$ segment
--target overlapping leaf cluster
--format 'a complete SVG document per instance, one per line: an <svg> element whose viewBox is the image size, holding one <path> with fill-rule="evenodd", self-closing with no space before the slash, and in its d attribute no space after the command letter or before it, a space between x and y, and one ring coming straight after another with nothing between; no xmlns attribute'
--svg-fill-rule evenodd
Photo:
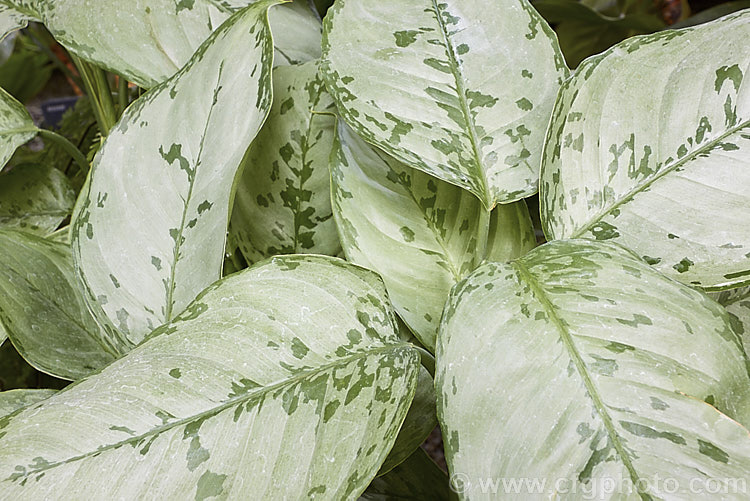
<svg viewBox="0 0 750 501"><path fill-rule="evenodd" d="M750 97L749 10L704 25L627 39L569 71L553 31L527 0L371 2L337 0L322 21L306 2L212 0L127 2L0 0L0 37L33 21L42 22L70 53L148 89L127 107L105 137L79 193L64 174L48 165L24 164L0 171L0 332L35 369L74 382L63 390L0 391L0 493L9 498L375 499L528 498L709 499L718 484L725 499L745 499L750 468L750 286ZM0 89L0 161L4 166L17 148L40 132L22 105ZM450 480L418 447L440 419ZM536 490L509 490L503 479L537 479ZM538 192L541 227L536 233L528 203Z"/></svg>

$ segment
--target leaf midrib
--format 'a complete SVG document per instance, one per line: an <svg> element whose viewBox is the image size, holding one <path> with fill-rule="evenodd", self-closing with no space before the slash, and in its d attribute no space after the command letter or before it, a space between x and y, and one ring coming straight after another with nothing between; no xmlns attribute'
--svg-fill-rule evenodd
<svg viewBox="0 0 750 501"><path fill-rule="evenodd" d="M404 348L413 349L412 344L402 343L383 346L369 351L360 352L317 367L311 370L303 371L291 377L228 400L217 406L197 414L159 426L133 437L101 447L95 450L66 459L45 465L43 468L27 471L17 476L16 480L38 474L52 469L58 466L64 465L98 455L109 450L118 448L132 443L136 444L144 439L190 423L194 421L201 420L217 415L223 411L244 403L283 387L295 384L311 376L322 373L339 366L343 366L357 360L390 351L395 352Z"/></svg>
<svg viewBox="0 0 750 501"><path fill-rule="evenodd" d="M487 182L484 173L480 152L478 147L479 141L475 124L470 112L468 102L466 98L466 89L464 85L464 78L455 48L450 38L447 28L444 23L438 5L437 0L431 0L436 20L445 41L445 46L449 61L449 65L456 84L456 90L464 119L468 129L468 135L471 143L475 161L473 165L476 169L475 176L480 180L482 193L481 202L489 209L492 204L488 191Z"/></svg>
<svg viewBox="0 0 750 501"><path fill-rule="evenodd" d="M645 191L657 181L674 171L681 166L703 154L710 151L728 137L740 131L744 128L750 126L750 120L746 120L738 125L728 129L724 133L705 143L671 164L665 167L646 182L636 186L618 199L610 206L603 209L598 213L585 225L571 234L568 238L581 238L606 216L627 203L636 195Z"/></svg>
<svg viewBox="0 0 750 501"><path fill-rule="evenodd" d="M405 183L401 183L418 209L423 219L433 234L436 241L442 250L454 279L454 282L458 282L463 278L461 274L453 261L452 255L448 250L444 239L425 210L419 202L411 187L406 185Z"/></svg>
<svg viewBox="0 0 750 501"><path fill-rule="evenodd" d="M168 322L172 320L174 304L174 295L176 284L176 271L180 258L180 253L187 216L188 209L191 202L195 185L197 183L198 171L201 164L205 141L213 112L216 107L216 99L221 88L221 84L224 62L222 61L219 66L218 77L212 93L212 103L207 116L200 142L198 154L196 158L192 182L190 184L187 195L184 202L180 226L177 237L175 241L175 247L173 253L173 262L171 266L166 298L165 321Z"/></svg>
<svg viewBox="0 0 750 501"><path fill-rule="evenodd" d="M521 260L515 260L510 263L518 272L521 277L529 286L534 296L540 303L560 334L560 338L583 381L584 385L597 413L602 420L605 429L619 457L637 488L640 494L648 494L641 489L640 477L625 450L624 446L602 399L588 372L585 364L573 341L571 333L557 314L556 310L539 283Z"/></svg>
<svg viewBox="0 0 750 501"><path fill-rule="evenodd" d="M300 228L301 224L299 218L302 211L302 191L306 181L312 176L303 181L303 174L306 167L307 158L310 148L310 141L312 133L312 125L315 115L312 111L313 107L317 105L321 94L318 94L318 99L313 103L307 120L304 140L304 144L300 145L301 152L300 156L301 162L300 172L298 180L298 193L297 202L293 211L294 221L293 249L295 253L304 252L298 248Z"/></svg>

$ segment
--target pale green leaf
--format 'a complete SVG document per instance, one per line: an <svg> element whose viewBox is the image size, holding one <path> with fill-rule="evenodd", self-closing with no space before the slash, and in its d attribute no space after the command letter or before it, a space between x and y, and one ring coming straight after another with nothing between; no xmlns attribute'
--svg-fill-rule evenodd
<svg viewBox="0 0 750 501"><path fill-rule="evenodd" d="M40 0L44 23L59 42L76 55L125 76L142 87L149 88L169 78L191 59L193 54L209 36L236 10L216 0L150 0L135 2L130 1L78 0ZM321 25L311 12L305 13L297 7L281 6L269 13L278 49L276 65L316 58L319 53ZM244 1L244 5L261 2ZM312 42L313 48L307 48Z"/></svg>
<svg viewBox="0 0 750 501"><path fill-rule="evenodd" d="M417 449L408 459L385 475L375 478L371 484L359 499L365 501L425 500L434 501L442 501L451 499L448 487L448 477L429 457L422 449Z"/></svg>
<svg viewBox="0 0 750 501"><path fill-rule="evenodd" d="M271 103L271 42L265 13L272 1L263 1L241 11L214 33L185 68L132 104L105 140L94 161L88 187L74 219L73 249L79 273L85 285L90 305L101 322L109 326L112 336L127 344L136 345L152 330L177 316L205 287L220 278L232 190L242 157L263 122ZM244 103L239 113L238 103Z"/></svg>
<svg viewBox="0 0 750 501"><path fill-rule="evenodd" d="M75 192L65 175L58 170L51 167L35 164L23 164L0 174L0 228L15 228L44 236L52 233L71 212L75 201Z"/></svg>
<svg viewBox="0 0 750 501"><path fill-rule="evenodd" d="M750 281L750 162L750 87L743 80L750 69L750 53L745 49L750 35L750 11L744 11L698 27L632 38L582 63L574 76L563 85L552 119L542 168L540 204L544 228L549 239L580 237L615 241L632 249L659 270L687 284L710 288L728 287Z"/></svg>
<svg viewBox="0 0 750 501"><path fill-rule="evenodd" d="M76 278L69 246L49 241L27 233L11 230L1 230L0 235L0 255L4 256L0 264L0 321L14 346L29 364L41 371L62 379L77 380L113 361L118 353L116 347L109 344L97 323L87 308Z"/></svg>
<svg viewBox="0 0 750 501"><path fill-rule="evenodd" d="M0 171L3 168L18 147L32 139L36 134L38 129L34 125L31 117L25 107L4 90L0 87Z"/></svg>
<svg viewBox="0 0 750 501"><path fill-rule="evenodd" d="M591 499L612 499L604 489L626 489L613 499L637 499L639 485L644 499L665 499L663 478L673 478L682 492L690 492L689 499L714 499L705 488L708 482L745 478L750 468L750 433L733 418L748 424L748 390L750 386L745 356L722 307L703 294L663 276L623 248L611 243L575 240L551 242L508 264L487 263L454 288L438 336L436 380L438 408L450 471L461 478L466 499L493 499L491 490L482 491L480 481L527 478L546 482L545 498L579 499L582 492L593 492ZM727 499L745 499L741 494Z"/></svg>
<svg viewBox="0 0 750 501"><path fill-rule="evenodd" d="M443 307L452 286L475 268L480 260L476 254L482 204L471 193L415 169L410 168L374 149L355 134L341 121L331 158L332 197L335 216L343 248L349 260L376 271L383 277L396 310L426 348L434 349L436 335ZM494 260L503 261L521 256L535 245L531 220L523 201L499 206L492 213L488 255Z"/></svg>
<svg viewBox="0 0 750 501"><path fill-rule="evenodd" d="M275 55L274 66L299 64L321 58L321 46L322 26L318 15L310 9L308 0L294 0L270 11L269 22L273 34L275 49ZM253 3L258 0L208 0L228 10L233 11Z"/></svg>
<svg viewBox="0 0 750 501"><path fill-rule="evenodd" d="M0 392L0 418L16 411L21 408L26 407L46 399L55 394L58 391L49 389L18 389Z"/></svg>
<svg viewBox="0 0 750 501"><path fill-rule="evenodd" d="M419 367L419 353L396 336L395 317L378 276L338 259L315 256L280 256L227 278L207 289L178 319L154 332L145 342L97 374L76 383L30 411L22 411L0 422L0 493L15 499L38 499L51 496L69 499L208 499L352 499L365 490L390 449L413 396Z"/></svg>
<svg viewBox="0 0 750 501"><path fill-rule="evenodd" d="M336 119L330 114L312 113L329 109L333 104L318 73L317 61L297 66L287 66L276 68L273 73L274 101L268 118L243 161L243 174L237 189L232 213L231 232L248 262L255 262L277 254L306 253L337 255L341 249L335 223L332 217L328 163Z"/></svg>
<svg viewBox="0 0 750 501"><path fill-rule="evenodd" d="M426 439L437 425L436 406L436 398L433 379L428 370L421 366L420 369L415 394L406 417L394 444L387 457L381 466L378 475L386 474L402 463L414 453Z"/></svg>
<svg viewBox="0 0 750 501"><path fill-rule="evenodd" d="M478 196L487 208L520 199L537 191L540 155L545 132L558 88L567 71L554 32L526 0L500 0L489 2L474 0L418 0L407 2L388 0L373 2L338 0L325 16L323 41L324 77L343 117L362 137L409 165L469 190Z"/></svg>
<svg viewBox="0 0 750 501"><path fill-rule="evenodd" d="M730 316L734 331L742 338L744 348L746 353L750 353L750 286L711 294L712 297L725 307Z"/></svg>
<svg viewBox="0 0 750 501"><path fill-rule="evenodd" d="M25 28L30 21L39 21L39 15L34 5L34 1L24 0L0 0L0 42L9 34L19 29Z"/></svg>

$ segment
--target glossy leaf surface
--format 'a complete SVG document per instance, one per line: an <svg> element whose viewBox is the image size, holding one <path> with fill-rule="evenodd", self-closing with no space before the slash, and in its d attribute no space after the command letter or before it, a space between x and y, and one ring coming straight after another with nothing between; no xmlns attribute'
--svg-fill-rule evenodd
<svg viewBox="0 0 750 501"><path fill-rule="evenodd" d="M750 466L750 434L736 419L748 424L748 375L745 355L722 307L704 295L665 277L616 244L579 240L552 242L509 264L487 263L454 288L446 311L438 340L436 380L438 407L450 471L464 480L464 498L492 499L492 492L480 489L482 479L533 478L547 481L546 495L553 496L554 489L565 498L578 499L583 491L606 498L608 484L625 498L667 499L663 479L669 477L693 499L712 499L705 487L718 479L744 478Z"/></svg>
<svg viewBox="0 0 750 501"><path fill-rule="evenodd" d="M697 27L632 38L582 63L574 76L564 84L552 118L542 168L540 201L542 218L548 239L583 238L614 241L629 247L661 271L685 283L706 288L725 288L750 281L750 137L750 87L745 82L750 65L750 53L744 48L750 35L750 11L746 10Z"/></svg>
<svg viewBox="0 0 750 501"><path fill-rule="evenodd" d="M63 491L67 497L138 498L157 495L173 499L241 498L248 499L350 499L364 491L392 446L415 390L420 355L397 337L395 319L378 276L337 259L312 256L287 256L273 259L225 279L208 288L177 320L157 330L148 340L105 369L46 400L39 408L21 411L0 423L0 488L5 495L20 498L43 498Z"/></svg>
<svg viewBox="0 0 750 501"><path fill-rule="evenodd" d="M324 25L323 50L323 74L343 118L364 138L410 166L471 191L489 208L525 197L537 191L541 147L558 88L567 71L553 31L526 0L448 0L439 2L432 0L363 2L354 0L338 0L328 12Z"/></svg>
<svg viewBox="0 0 750 501"><path fill-rule="evenodd" d="M220 278L232 191L243 155L264 120L271 103L270 73L272 49L265 11L274 2L260 2L240 12L214 34L181 71L131 105L105 141L94 161L90 181L73 227L73 248L78 270L87 290L88 300L102 322L108 325L113 337L132 345L138 344L150 331L175 317L208 285ZM237 113L237 102L248 103L242 113Z"/></svg>

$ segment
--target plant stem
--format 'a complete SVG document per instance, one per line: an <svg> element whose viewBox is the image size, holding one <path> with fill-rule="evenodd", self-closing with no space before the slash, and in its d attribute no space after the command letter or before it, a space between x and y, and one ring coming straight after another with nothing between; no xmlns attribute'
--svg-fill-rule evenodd
<svg viewBox="0 0 750 501"><path fill-rule="evenodd" d="M425 349L421 347L414 345L410 345L420 353L421 361L422 366L429 372L434 380L435 374L435 360L434 356Z"/></svg>
<svg viewBox="0 0 750 501"><path fill-rule="evenodd" d="M76 162L83 173L87 173L89 170L89 164L87 160L80 150L67 139L63 136L49 130L43 129L39 129L38 134L44 139L53 142L65 150Z"/></svg>
<svg viewBox="0 0 750 501"><path fill-rule="evenodd" d="M491 214L491 209L486 209L482 206L480 213L477 232L476 261L478 267L487 257L487 247L489 235Z"/></svg>
<svg viewBox="0 0 750 501"><path fill-rule="evenodd" d="M111 91L108 84L105 72L101 69L82 60L71 53L71 58L78 69L82 79L85 90L91 101L92 107L102 136L106 136L117 120L117 116Z"/></svg>
<svg viewBox="0 0 750 501"><path fill-rule="evenodd" d="M117 114L111 89L108 81L106 72L97 66L89 65L96 84L98 93L98 97L103 109L103 113L108 124L107 133L117 121Z"/></svg>
<svg viewBox="0 0 750 501"><path fill-rule="evenodd" d="M128 82L123 76L118 76L118 108L119 116L122 116L127 106L129 101L128 96Z"/></svg>

